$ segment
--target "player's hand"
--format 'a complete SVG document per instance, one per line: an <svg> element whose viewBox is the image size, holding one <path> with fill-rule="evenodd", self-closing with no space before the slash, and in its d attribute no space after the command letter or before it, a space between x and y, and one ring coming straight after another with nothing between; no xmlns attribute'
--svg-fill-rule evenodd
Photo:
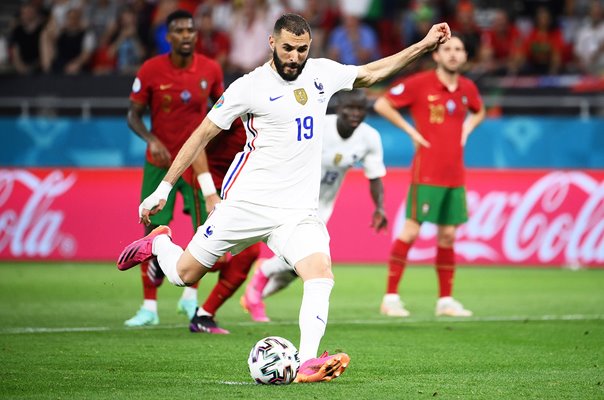
<svg viewBox="0 0 604 400"><path fill-rule="evenodd" d="M374 228L376 232L379 232L386 229L388 224L387 218L383 209L376 209L373 214L371 226L371 228Z"/></svg>
<svg viewBox="0 0 604 400"><path fill-rule="evenodd" d="M429 52L430 51L435 50L439 44L443 44L451 38L451 32L450 28L447 23L440 23L433 25L423 40Z"/></svg>
<svg viewBox="0 0 604 400"><path fill-rule="evenodd" d="M212 212L217 204L221 202L221 198L218 196L219 195L215 193L204 197L205 201L206 211L208 214Z"/></svg>
<svg viewBox="0 0 604 400"><path fill-rule="evenodd" d="M156 139L148 141L149 151L153 160L156 165L162 168L169 168L171 163L171 157L170 153L163 143Z"/></svg>
<svg viewBox="0 0 604 400"><path fill-rule="evenodd" d="M138 210L139 216L139 223L143 223L148 226L151 222L150 220L150 216L155 214L162 210L166 203L169 194L173 186L167 182L162 181L156 190L141 203Z"/></svg>
<svg viewBox="0 0 604 400"><path fill-rule="evenodd" d="M464 147L465 147L468 138L470 134L470 131L468 127L464 124L463 128L462 129L461 142L461 146Z"/></svg>
<svg viewBox="0 0 604 400"><path fill-rule="evenodd" d="M410 133L411 138L413 142L415 149L417 149L421 146L428 148L431 147L430 142L429 142L417 131L413 131L415 132Z"/></svg>

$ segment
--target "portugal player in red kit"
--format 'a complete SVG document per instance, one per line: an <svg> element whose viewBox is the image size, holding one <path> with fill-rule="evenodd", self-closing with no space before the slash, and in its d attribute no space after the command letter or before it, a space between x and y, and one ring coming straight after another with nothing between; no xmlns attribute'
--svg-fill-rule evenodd
<svg viewBox="0 0 604 400"><path fill-rule="evenodd" d="M209 58L194 52L196 35L191 14L181 9L169 15L166 21L168 28L167 38L172 47L169 53L151 58L142 65L134 81L130 97L131 103L128 114L128 126L148 144L142 186L141 199L146 198L162 180L175 157L195 127L199 125L207 113L209 103L217 100L224 92L222 71L218 63ZM159 225L166 225L172 220L176 192L180 192L183 197L186 212L191 215L194 230L204 222L207 214L220 199L216 192L216 186L220 186L227 168L235 154L242 148L245 141L245 131L240 127L232 130L231 134L222 136L220 146L207 161L203 151L194 165L195 171L189 169L177 183L177 188L168 199L165 207L152 218L152 225L146 227L146 234ZM156 325L159 321L157 310L157 288L163 281L163 274L153 259L141 264L144 298L142 306L135 316L124 322L128 326ZM189 319L194 317L197 304L197 291L196 286L185 289L178 305L179 311L186 313ZM151 130L147 129L143 121L143 116L148 106L151 116ZM228 162L219 162L223 158L229 158ZM208 163L213 167L208 171Z"/></svg>
<svg viewBox="0 0 604 400"><path fill-rule="evenodd" d="M468 220L466 203L465 180L465 169L463 163L463 150L469 135L484 118L485 110L477 88L472 81L460 75L460 70L466 61L467 57L463 42L453 34L452 39L438 47L432 54L437 69L416 74L394 83L386 94L377 100L374 107L377 112L409 135L415 144L416 151L411 168L411 183L407 200L406 220L402 231L394 243L390 255L387 288L381 307L382 314L404 318L410 314L399 297L398 288L406 264L408 251L417 237L423 222L432 222L438 226L437 237L436 268L439 284L439 297L436 307L436 315L460 317L473 315L451 296L455 266L454 241L457 227ZM416 126L408 123L396 109L408 107Z"/></svg>

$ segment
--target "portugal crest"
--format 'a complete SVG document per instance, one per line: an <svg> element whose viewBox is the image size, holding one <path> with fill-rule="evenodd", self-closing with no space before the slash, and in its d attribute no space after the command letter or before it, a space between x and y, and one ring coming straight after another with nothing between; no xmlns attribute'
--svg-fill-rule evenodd
<svg viewBox="0 0 604 400"><path fill-rule="evenodd" d="M299 104L304 105L306 104L308 100L307 93L306 93L304 88L299 88L301 89L295 89L294 92L295 99L296 99Z"/></svg>

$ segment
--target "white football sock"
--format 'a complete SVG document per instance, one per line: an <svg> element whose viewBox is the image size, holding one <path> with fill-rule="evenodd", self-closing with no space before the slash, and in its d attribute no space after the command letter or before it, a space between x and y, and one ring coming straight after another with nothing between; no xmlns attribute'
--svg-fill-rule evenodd
<svg viewBox="0 0 604 400"><path fill-rule="evenodd" d="M169 282L177 286L186 286L178 274L176 268L177 263L180 257L184 252L181 247L173 243L168 235L159 235L153 240L152 253L157 256L159 266L167 277Z"/></svg>
<svg viewBox="0 0 604 400"><path fill-rule="evenodd" d="M202 307L198 307L196 313L196 315L200 317L205 316L213 316L212 314L208 312Z"/></svg>
<svg viewBox="0 0 604 400"><path fill-rule="evenodd" d="M157 308L158 310L157 304L157 300L155 300L145 299L142 307L147 310L152 312L157 313Z"/></svg>
<svg viewBox="0 0 604 400"><path fill-rule="evenodd" d="M334 285L334 280L326 278L309 279L304 284L304 292L299 316L300 336L299 356L301 364L309 359L317 357L319 345L326 328L329 308L329 299L331 291Z"/></svg>
<svg viewBox="0 0 604 400"><path fill-rule="evenodd" d="M270 277L274 274L279 273L284 271L293 270L287 263L277 256L273 256L272 258L263 261L260 267L261 271L266 277Z"/></svg>
<svg viewBox="0 0 604 400"><path fill-rule="evenodd" d="M292 282L298 277L290 270L278 273L277 273L270 276L268 281L262 292L262 299L266 298L288 286Z"/></svg>
<svg viewBox="0 0 604 400"><path fill-rule="evenodd" d="M197 288L189 287L185 287L182 294L181 299L186 300L193 300L197 299Z"/></svg>

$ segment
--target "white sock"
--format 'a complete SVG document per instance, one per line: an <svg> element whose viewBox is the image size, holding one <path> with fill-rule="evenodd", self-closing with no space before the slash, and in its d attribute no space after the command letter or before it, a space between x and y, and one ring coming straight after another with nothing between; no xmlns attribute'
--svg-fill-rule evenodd
<svg viewBox="0 0 604 400"><path fill-rule="evenodd" d="M157 256L159 266L167 277L169 282L177 286L186 286L178 274L176 268L177 263L180 257L184 252L181 247L173 243L168 235L159 235L153 240L152 253Z"/></svg>
<svg viewBox="0 0 604 400"><path fill-rule="evenodd" d="M329 308L329 299L331 291L334 285L334 280L326 278L309 279L304 284L304 292L299 316L300 338L299 354L301 363L317 356L318 349L326 328Z"/></svg>
<svg viewBox="0 0 604 400"><path fill-rule="evenodd" d="M273 256L273 257L265 261L261 264L260 268L263 274L267 277L271 277L271 275L285 271L293 269L284 261L277 256Z"/></svg>
<svg viewBox="0 0 604 400"><path fill-rule="evenodd" d="M185 287L182 294L181 299L186 300L193 300L197 299L197 288L189 287Z"/></svg>
<svg viewBox="0 0 604 400"><path fill-rule="evenodd" d="M196 315L200 317L205 316L214 316L208 312L202 307L198 307L197 310Z"/></svg>
<svg viewBox="0 0 604 400"><path fill-rule="evenodd" d="M270 276L268 281L262 292L262 298L264 299L285 288L298 277L293 274L291 270L288 271L277 273Z"/></svg>
<svg viewBox="0 0 604 400"><path fill-rule="evenodd" d="M152 312L157 313L157 300L144 299L143 306L142 305L143 308Z"/></svg>

